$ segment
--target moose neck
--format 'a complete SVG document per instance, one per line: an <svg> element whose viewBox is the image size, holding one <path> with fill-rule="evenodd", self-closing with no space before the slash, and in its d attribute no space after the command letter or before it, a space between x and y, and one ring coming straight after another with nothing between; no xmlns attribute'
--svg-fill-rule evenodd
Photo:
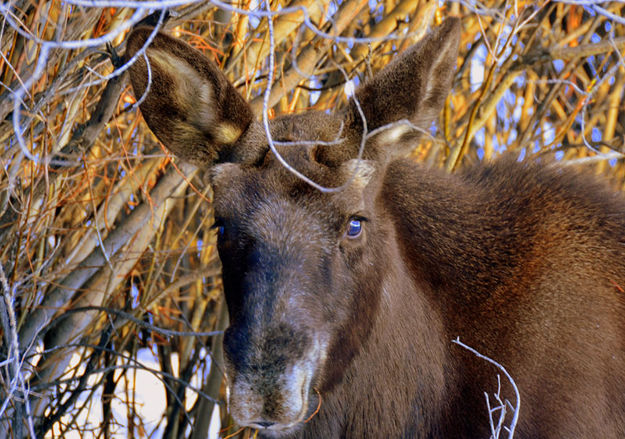
<svg viewBox="0 0 625 439"><path fill-rule="evenodd" d="M470 307L479 306L503 285L507 284L514 277L516 264L526 247L514 231L524 213L524 199L510 199L505 193L492 194L471 179L444 174L439 171L425 169L407 160L399 160L389 164L381 197L394 222L402 255L409 265L408 269L417 283L423 283L429 287L424 290L434 292L432 297L442 312L450 311L449 307ZM532 233L531 224L524 224L527 233Z"/></svg>

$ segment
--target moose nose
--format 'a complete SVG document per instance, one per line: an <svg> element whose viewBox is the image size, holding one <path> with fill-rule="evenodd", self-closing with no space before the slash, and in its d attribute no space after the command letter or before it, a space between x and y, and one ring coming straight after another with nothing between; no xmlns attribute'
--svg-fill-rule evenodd
<svg viewBox="0 0 625 439"><path fill-rule="evenodd" d="M260 428L268 428L274 425L275 423L276 422L268 421L256 421L252 424L262 427Z"/></svg>

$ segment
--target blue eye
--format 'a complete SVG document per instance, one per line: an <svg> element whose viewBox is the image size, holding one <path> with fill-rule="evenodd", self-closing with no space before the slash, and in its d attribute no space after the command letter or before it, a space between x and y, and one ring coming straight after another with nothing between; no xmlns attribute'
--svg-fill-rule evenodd
<svg viewBox="0 0 625 439"><path fill-rule="evenodd" d="M214 224L213 222L212 228L215 229L218 237L222 237L224 235L225 229L223 221L220 219L215 219Z"/></svg>
<svg viewBox="0 0 625 439"><path fill-rule="evenodd" d="M359 219L351 219L348 225L346 234L350 238L355 238L359 236L361 234L362 230L362 221Z"/></svg>

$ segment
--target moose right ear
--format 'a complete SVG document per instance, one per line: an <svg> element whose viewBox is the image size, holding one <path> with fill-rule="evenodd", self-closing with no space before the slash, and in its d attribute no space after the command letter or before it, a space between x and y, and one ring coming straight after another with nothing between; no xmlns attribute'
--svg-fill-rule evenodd
<svg viewBox="0 0 625 439"><path fill-rule="evenodd" d="M377 160L404 155L414 148L416 140L422 132L428 132L433 121L440 112L451 86L454 75L461 32L461 24L459 19L450 17L430 32L421 40L401 54L379 72L356 89L354 98L350 99L347 109L343 112L346 136L352 139L342 149L329 146L320 147L317 152L318 159L327 164L339 163L357 157L364 126L362 116L365 120L368 133L386 126L388 130L381 132L378 141L369 142L364 151L364 158ZM408 121L413 127L404 124L391 125L400 121Z"/></svg>
<svg viewBox="0 0 625 439"><path fill-rule="evenodd" d="M219 162L230 161L241 161L239 156L250 156L251 151L244 152L235 150L235 144L255 123L251 108L215 64L201 53L180 40L158 33L145 52L149 61L149 70L144 56L139 56L129 70L132 86L137 99L143 99L140 108L148 125L162 143L180 158L203 167ZM153 29L146 27L140 27L133 31L128 38L125 57L127 61L144 46Z"/></svg>

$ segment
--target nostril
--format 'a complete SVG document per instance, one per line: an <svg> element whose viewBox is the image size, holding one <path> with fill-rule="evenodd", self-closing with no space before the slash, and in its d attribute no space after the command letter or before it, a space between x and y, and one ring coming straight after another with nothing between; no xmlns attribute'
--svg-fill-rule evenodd
<svg viewBox="0 0 625 439"><path fill-rule="evenodd" d="M268 428L274 425L275 423L276 422L266 421L255 421L254 424L261 427L262 428Z"/></svg>

